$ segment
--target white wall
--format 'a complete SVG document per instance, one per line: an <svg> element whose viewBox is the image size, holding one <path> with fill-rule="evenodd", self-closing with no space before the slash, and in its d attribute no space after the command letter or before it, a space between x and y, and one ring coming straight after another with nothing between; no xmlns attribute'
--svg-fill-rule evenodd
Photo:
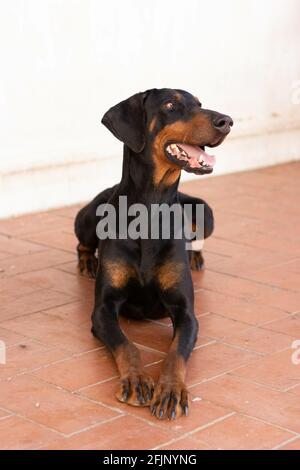
<svg viewBox="0 0 300 470"><path fill-rule="evenodd" d="M231 136L216 153L218 163L216 174L267 165L299 158L300 126L300 106L292 99L293 87L300 78L299 29L300 0L185 0L153 0L149 3L138 0L0 0L0 160L1 184L0 217L8 216L86 200L108 185L119 181L121 145L99 122L107 108L137 91L158 87L182 88L197 94L206 107L226 112L235 118L235 126Z"/></svg>

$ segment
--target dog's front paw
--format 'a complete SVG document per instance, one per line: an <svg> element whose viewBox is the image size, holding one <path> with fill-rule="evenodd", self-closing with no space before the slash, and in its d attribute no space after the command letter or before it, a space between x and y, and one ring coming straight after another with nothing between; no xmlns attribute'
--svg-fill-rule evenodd
<svg viewBox="0 0 300 470"><path fill-rule="evenodd" d="M97 271L98 263L97 259L94 254L86 252L87 253L80 253L78 263L78 269L81 275L88 278L93 279L95 279Z"/></svg>
<svg viewBox="0 0 300 470"><path fill-rule="evenodd" d="M133 406L149 406L153 395L154 386L154 382L151 376L142 372L138 372L129 374L126 376L121 378L119 388L116 394L117 399L122 402L126 403Z"/></svg>
<svg viewBox="0 0 300 470"><path fill-rule="evenodd" d="M190 266L192 270L194 270L198 271L204 269L204 259L201 251L191 251L190 258Z"/></svg>
<svg viewBox="0 0 300 470"><path fill-rule="evenodd" d="M188 416L188 393L184 383L177 381L171 381L163 379L160 379L155 388L153 398L151 402L150 409L151 413L159 419L163 419L168 417L170 419L175 419L183 415Z"/></svg>

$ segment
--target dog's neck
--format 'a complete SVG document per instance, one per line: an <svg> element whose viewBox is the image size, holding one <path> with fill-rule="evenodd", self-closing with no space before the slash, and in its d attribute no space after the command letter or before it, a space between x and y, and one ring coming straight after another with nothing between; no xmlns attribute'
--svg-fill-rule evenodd
<svg viewBox="0 0 300 470"><path fill-rule="evenodd" d="M178 193L178 188L180 177L179 171L177 177L172 179L170 183L166 184L166 180L168 177L167 169L160 182L155 183L155 171L156 171L153 159L151 157L151 149L147 145L141 153L137 154L124 145L123 160L122 176L119 188L123 195L127 195L133 202L154 203L164 203L171 204L177 201Z"/></svg>

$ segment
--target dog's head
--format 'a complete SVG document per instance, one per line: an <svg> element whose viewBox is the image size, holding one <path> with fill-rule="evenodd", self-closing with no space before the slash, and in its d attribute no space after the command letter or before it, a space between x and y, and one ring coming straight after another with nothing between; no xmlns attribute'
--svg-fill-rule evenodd
<svg viewBox="0 0 300 470"><path fill-rule="evenodd" d="M153 89L145 92L136 94L109 109L102 118L102 122L112 133L135 153L150 155L153 159L156 170L160 169L174 171L183 169L196 174L207 174L212 172L215 161L214 157L205 152L205 147L215 147L221 144L230 131L233 124L231 117L220 113L203 108L198 98L183 90L167 89ZM157 170L157 174L162 172Z"/></svg>

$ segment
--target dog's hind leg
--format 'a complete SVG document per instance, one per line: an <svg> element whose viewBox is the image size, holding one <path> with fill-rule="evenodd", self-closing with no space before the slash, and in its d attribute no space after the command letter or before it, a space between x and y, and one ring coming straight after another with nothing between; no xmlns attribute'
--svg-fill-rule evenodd
<svg viewBox="0 0 300 470"><path fill-rule="evenodd" d="M214 227L214 219L213 212L209 205L202 199L187 195L183 193L179 192L179 201L182 206L186 204L192 205L192 215L191 226L194 233L197 229L196 208L196 204L200 204L204 205L204 222L203 233L204 239L208 238L212 234ZM192 270L201 270L204 265L204 260L201 249L194 249L189 251L190 266Z"/></svg>
<svg viewBox="0 0 300 470"><path fill-rule="evenodd" d="M79 211L75 219L75 233L79 242L77 247L78 261L78 268L80 273L84 276L90 278L95 278L97 269L97 259L95 255L99 241L96 232L96 228L99 218L96 214L97 207L101 204L107 203L114 192L116 186L105 190L97 196L88 204Z"/></svg>

